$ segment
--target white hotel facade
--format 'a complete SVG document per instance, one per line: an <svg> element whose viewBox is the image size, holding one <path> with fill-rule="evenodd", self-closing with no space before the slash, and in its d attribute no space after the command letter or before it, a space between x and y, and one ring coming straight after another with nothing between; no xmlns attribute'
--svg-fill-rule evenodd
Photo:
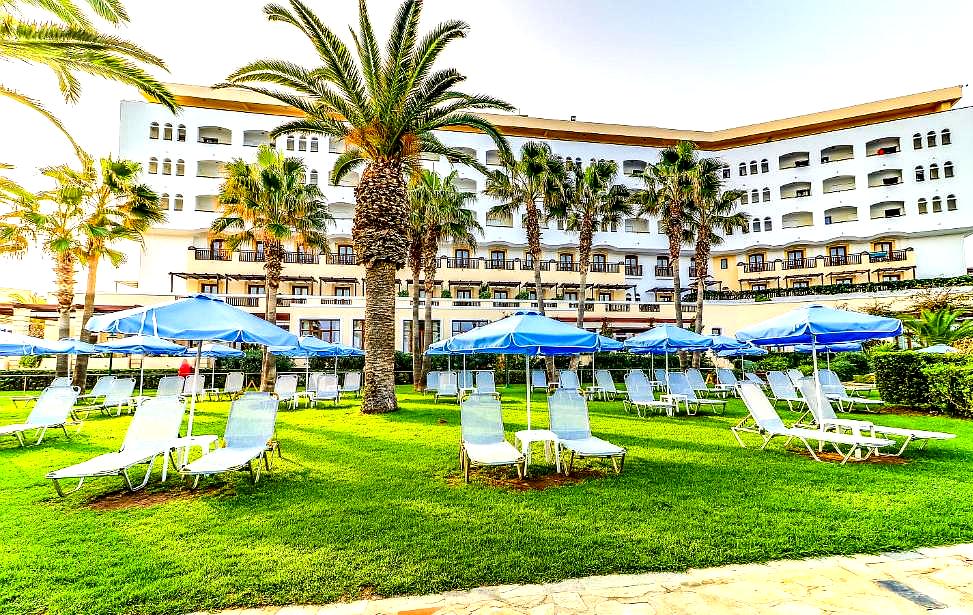
<svg viewBox="0 0 973 615"><path fill-rule="evenodd" d="M707 284L711 290L736 291L708 304L706 327L729 333L755 319L814 298L814 286L850 283L848 296L827 296L845 303L870 300L860 283L965 275L969 240L973 225L973 107L956 107L963 91L956 87L712 133L510 116L491 116L516 149L528 139L545 140L558 155L582 160L611 159L618 163L621 182L638 188L638 174L666 146L684 138L724 161L727 186L747 191L741 209L751 216L750 231L729 236L714 252ZM169 221L151 232L143 252L132 252L129 264L114 272L104 266L103 277L117 276L106 302L115 305L141 304L184 293L211 292L256 313L263 312L263 268L260 246L230 254L206 233L215 216L224 163L234 158L250 158L291 111L272 100L241 91L172 85L184 111L175 117L158 104L128 100L121 104L119 156L142 162L147 183L163 196ZM619 334L631 333L674 318L667 242L655 219L634 219L595 234L593 265L587 290L577 288L576 236L552 223L543 230L545 296L550 314L570 321L581 297L591 303L586 326L599 329L606 320ZM326 183L341 144L297 135L278 137L274 146L289 155L303 156L310 171L307 180L321 184L335 218L328 256L289 245L278 313L282 327L346 343L360 343L363 269L357 264L351 242L355 175L336 187ZM525 262L525 235L520 218L492 219L486 214L494 201L482 195L474 205L485 231L475 247L446 245L441 253L434 317L442 335L459 332L532 302L515 300L519 292L531 292L532 273ZM489 167L496 163L495 145L481 133L450 131L438 136L448 144L466 149ZM402 296L397 315L397 347L405 349L411 323L409 300ZM476 171L460 166L463 188L481 192L484 179ZM682 260L682 280L695 281L689 248ZM424 164L444 173L452 169L448 161L428 159ZM411 273L400 271L400 291L408 290ZM755 304L749 295L767 293L774 300Z"/></svg>

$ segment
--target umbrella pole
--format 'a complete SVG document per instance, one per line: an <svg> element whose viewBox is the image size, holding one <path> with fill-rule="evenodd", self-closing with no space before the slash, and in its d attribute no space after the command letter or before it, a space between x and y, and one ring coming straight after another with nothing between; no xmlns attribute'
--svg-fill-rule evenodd
<svg viewBox="0 0 973 615"><path fill-rule="evenodd" d="M823 406L823 401L821 397L822 392L818 369L818 364L816 342L816 336L812 335L811 339L812 353L812 361L814 373L815 394L818 398L819 407ZM823 423L820 429L824 429Z"/></svg>
<svg viewBox="0 0 973 615"><path fill-rule="evenodd" d="M144 373L144 362L145 356L143 355L140 361L140 368L139 391L139 396L142 397L143 395Z"/></svg>
<svg viewBox="0 0 973 615"><path fill-rule="evenodd" d="M216 388L215 377L215 366L216 358L215 356L210 360L212 360L211 367L211 387L215 389Z"/></svg>
<svg viewBox="0 0 973 615"><path fill-rule="evenodd" d="M194 368L194 381L193 383L189 415L187 427L187 432L186 437L191 439L194 420L197 392L196 388L198 383L202 346L202 341L200 340L197 347L196 360ZM183 465L187 464L190 446L187 445L184 449L183 458Z"/></svg>
<svg viewBox="0 0 973 615"><path fill-rule="evenodd" d="M531 424L531 393L532 391L530 375L530 363L529 365L530 355L525 354L525 372L527 388L527 429L530 430Z"/></svg>

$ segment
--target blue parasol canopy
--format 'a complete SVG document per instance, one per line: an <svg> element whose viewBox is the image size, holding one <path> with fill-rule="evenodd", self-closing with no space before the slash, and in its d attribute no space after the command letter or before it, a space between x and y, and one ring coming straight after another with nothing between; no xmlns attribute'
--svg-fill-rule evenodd
<svg viewBox="0 0 973 615"><path fill-rule="evenodd" d="M817 346L839 342L858 342L879 338L892 337L902 334L902 323L897 319L870 315L852 311L835 309L819 305L812 305L796 309L766 321L739 331L737 335L737 339L763 345L787 345L811 343Z"/></svg>
<svg viewBox="0 0 973 615"><path fill-rule="evenodd" d="M202 344L200 356L207 358L239 358L245 356L244 351L226 345L213 343ZM196 353L187 348L187 355L195 355Z"/></svg>
<svg viewBox="0 0 973 615"><path fill-rule="evenodd" d="M681 351L702 351L712 348L714 343L711 337L703 336L683 328L670 324L661 324L626 340L624 346L630 352L637 354L646 354L665 355Z"/></svg>
<svg viewBox="0 0 973 615"><path fill-rule="evenodd" d="M862 351L862 344L859 342L840 342L829 344L818 344L816 347L817 352L831 353L852 352L858 352ZM811 344L798 344L794 346L794 351L798 353L807 354L813 353Z"/></svg>
<svg viewBox="0 0 973 615"><path fill-rule="evenodd" d="M768 350L749 344L741 347L728 349L717 352L717 356L725 358L741 357L754 356L763 356L769 354Z"/></svg>
<svg viewBox="0 0 973 615"><path fill-rule="evenodd" d="M186 353L188 348L160 338L147 335L136 335L112 340L96 345L99 352L148 356L178 356Z"/></svg>
<svg viewBox="0 0 973 615"><path fill-rule="evenodd" d="M493 354L542 355L568 355L597 352L601 350L602 344L597 334L542 315L534 311L522 310L500 320L478 327L448 339L445 348L449 353L462 354L476 353Z"/></svg>
<svg viewBox="0 0 973 615"><path fill-rule="evenodd" d="M721 352L741 349L746 349L753 346L746 342L742 342L734 338L722 335L709 335L708 337L713 340L712 350L718 354ZM734 357L738 355L730 355ZM720 354L719 356L724 356Z"/></svg>
<svg viewBox="0 0 973 615"><path fill-rule="evenodd" d="M75 355L86 354L84 355L97 354L101 352L94 345L72 338L64 338L57 341L47 342L43 348L38 347L32 354L54 354Z"/></svg>
<svg viewBox="0 0 973 615"><path fill-rule="evenodd" d="M365 351L354 347L336 343L327 342L313 336L302 336L295 345L270 346L269 352L276 355L291 357L330 357L363 356Z"/></svg>

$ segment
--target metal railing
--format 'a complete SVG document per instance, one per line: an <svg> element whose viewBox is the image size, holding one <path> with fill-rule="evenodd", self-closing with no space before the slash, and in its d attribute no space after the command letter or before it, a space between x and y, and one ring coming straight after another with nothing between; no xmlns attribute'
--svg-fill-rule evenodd
<svg viewBox="0 0 973 615"><path fill-rule="evenodd" d="M206 249L194 248L195 256L195 260L212 261L230 261L230 251L219 249Z"/></svg>

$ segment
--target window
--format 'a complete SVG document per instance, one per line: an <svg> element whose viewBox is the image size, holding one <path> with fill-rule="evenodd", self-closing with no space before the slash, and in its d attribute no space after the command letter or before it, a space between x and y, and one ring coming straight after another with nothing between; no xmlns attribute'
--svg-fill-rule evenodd
<svg viewBox="0 0 973 615"><path fill-rule="evenodd" d="M882 282L897 282L901 280L901 274L882 274Z"/></svg>
<svg viewBox="0 0 973 615"><path fill-rule="evenodd" d="M306 296L310 294L309 291L309 287L306 285L292 285L291 290L291 294L294 295Z"/></svg>
<svg viewBox="0 0 973 615"><path fill-rule="evenodd" d="M720 261L720 269L723 270L727 270L728 268L728 258L721 258Z"/></svg>
<svg viewBox="0 0 973 615"><path fill-rule="evenodd" d="M212 239L209 244L211 252L221 252L224 247L224 241L221 239Z"/></svg>
<svg viewBox="0 0 973 615"><path fill-rule="evenodd" d="M743 191L744 192L741 192L740 202L744 205L749 204L749 196L747 192Z"/></svg>
<svg viewBox="0 0 973 615"><path fill-rule="evenodd" d="M170 123L166 123L163 128L163 140L173 140L173 125Z"/></svg>
<svg viewBox="0 0 973 615"><path fill-rule="evenodd" d="M566 291L564 294L564 300L571 302L578 302L578 291Z"/></svg>
<svg viewBox="0 0 973 615"><path fill-rule="evenodd" d="M471 330L487 323L485 320L453 320L451 323L451 327L452 335L457 335Z"/></svg>
<svg viewBox="0 0 973 615"><path fill-rule="evenodd" d="M765 255L762 253L756 253L748 256L748 264L753 268L758 270L764 265L765 259Z"/></svg>
<svg viewBox="0 0 973 615"><path fill-rule="evenodd" d="M174 198L173 209L175 211L182 211L184 199L182 194L176 194Z"/></svg>
<svg viewBox="0 0 973 615"><path fill-rule="evenodd" d="M468 288L461 288L456 290L456 299L465 299L467 300L472 299L472 289Z"/></svg>
<svg viewBox="0 0 973 615"><path fill-rule="evenodd" d="M935 180L939 179L939 168L937 164L934 163L929 165L929 180Z"/></svg>
<svg viewBox="0 0 973 615"><path fill-rule="evenodd" d="M470 260L470 251L467 249L456 249L454 253L454 258L457 265L465 267L469 266Z"/></svg>
<svg viewBox="0 0 973 615"><path fill-rule="evenodd" d="M307 151L307 140L305 136L301 135L298 139L298 151Z"/></svg>
<svg viewBox="0 0 973 615"><path fill-rule="evenodd" d="M336 343L340 343L341 339L340 330L340 319L307 320L302 319L300 326L302 336L307 335L312 335L327 342Z"/></svg>
<svg viewBox="0 0 973 615"><path fill-rule="evenodd" d="M313 153L319 151L319 141L317 137L311 137L309 145L310 145L309 151Z"/></svg>
<svg viewBox="0 0 973 615"><path fill-rule="evenodd" d="M927 133L927 147L936 147L937 143L937 136L934 130Z"/></svg>
<svg viewBox="0 0 973 615"><path fill-rule="evenodd" d="M940 213L942 210L942 205L940 197L937 196L932 198L932 213Z"/></svg>
<svg viewBox="0 0 973 615"><path fill-rule="evenodd" d="M951 135L949 129L943 129L941 132L941 144L945 146L951 144Z"/></svg>
<svg viewBox="0 0 973 615"><path fill-rule="evenodd" d="M832 265L843 265L847 264L847 246L833 246L828 248L830 260Z"/></svg>
<svg viewBox="0 0 973 615"><path fill-rule="evenodd" d="M352 265L356 264L355 252L353 246L345 244L337 246L337 264Z"/></svg>
<svg viewBox="0 0 973 615"><path fill-rule="evenodd" d="M155 157L149 158L148 173L153 174L158 174L158 159Z"/></svg>
<svg viewBox="0 0 973 615"><path fill-rule="evenodd" d="M612 301L612 296L611 292L603 291L599 291L598 301L603 302L608 302Z"/></svg>
<svg viewBox="0 0 973 615"><path fill-rule="evenodd" d="M359 349L363 348L364 332L364 319L354 319L352 323L352 346Z"/></svg>
<svg viewBox="0 0 973 615"><path fill-rule="evenodd" d="M957 201L955 195L951 194L948 195L946 200L947 204L947 211L957 211Z"/></svg>
<svg viewBox="0 0 973 615"><path fill-rule="evenodd" d="M293 151L295 148L295 139L293 135L288 135L286 138L286 149L289 151Z"/></svg>
<svg viewBox="0 0 973 615"><path fill-rule="evenodd" d="M347 286L341 286L339 287L335 287L335 297L351 297L351 288Z"/></svg>
<svg viewBox="0 0 973 615"><path fill-rule="evenodd" d="M657 256L657 261L656 266L660 267L669 268L669 257L664 255Z"/></svg>
<svg viewBox="0 0 973 615"><path fill-rule="evenodd" d="M172 164L171 159L167 158L163 160L162 167L162 175L172 175Z"/></svg>
<svg viewBox="0 0 973 615"><path fill-rule="evenodd" d="M731 171L729 165L724 165L722 169L722 175L723 179L729 179L731 175Z"/></svg>
<svg viewBox="0 0 973 615"><path fill-rule="evenodd" d="M918 214L924 214L928 213L928 204L926 198L920 198L917 203L918 207Z"/></svg>
<svg viewBox="0 0 973 615"><path fill-rule="evenodd" d="M494 299L501 299L505 300L510 298L507 290L494 290L492 295Z"/></svg>
<svg viewBox="0 0 973 615"><path fill-rule="evenodd" d="M915 150L922 149L923 145L922 136L920 133L915 133L913 136L913 146Z"/></svg>
<svg viewBox="0 0 973 615"><path fill-rule="evenodd" d="M762 191L762 202L766 202L770 201L771 195L771 193L769 187L765 187Z"/></svg>
<svg viewBox="0 0 973 615"><path fill-rule="evenodd" d="M921 182L925 180L924 168L920 165L915 167L915 178L916 182Z"/></svg>
<svg viewBox="0 0 973 615"><path fill-rule="evenodd" d="M765 217L763 223L763 230L766 231L772 231L772 221L770 217Z"/></svg>
<svg viewBox="0 0 973 615"><path fill-rule="evenodd" d="M185 124L180 124L177 129L177 141L182 142L186 141L187 130Z"/></svg>
<svg viewBox="0 0 973 615"><path fill-rule="evenodd" d="M560 253L558 259L558 271L574 271L574 255L571 253Z"/></svg>
<svg viewBox="0 0 973 615"><path fill-rule="evenodd" d="M592 257L591 267L591 271L596 272L605 272L607 269L607 258L605 254L594 254Z"/></svg>
<svg viewBox="0 0 973 615"><path fill-rule="evenodd" d="M747 168L745 163L740 163L739 166L739 175L742 176L746 176L747 174Z"/></svg>
<svg viewBox="0 0 973 615"><path fill-rule="evenodd" d="M402 352L412 352L412 339L411 320L403 320ZM432 338L433 342L441 340L441 324L439 320L432 320ZM418 332L420 339L424 336L424 320L420 320Z"/></svg>
<svg viewBox="0 0 973 615"><path fill-rule="evenodd" d="M752 284L751 285L751 290L756 291L766 291L768 286L764 283L754 283Z"/></svg>
<svg viewBox="0 0 973 615"><path fill-rule="evenodd" d="M247 295L263 295L265 291L264 285L256 284L247 284Z"/></svg>
<svg viewBox="0 0 973 615"><path fill-rule="evenodd" d="M809 280L793 280L791 288L809 288Z"/></svg>
<svg viewBox="0 0 973 615"><path fill-rule="evenodd" d="M751 192L750 196L751 202L756 203L760 202L759 201L759 195L758 190L754 189Z"/></svg>
<svg viewBox="0 0 973 615"><path fill-rule="evenodd" d="M309 174L309 183L312 185L318 185L319 179L318 173L316 169L312 169Z"/></svg>
<svg viewBox="0 0 973 615"><path fill-rule="evenodd" d="M765 173L769 172L769 162L767 159L763 159L760 163L760 169L761 173Z"/></svg>
<svg viewBox="0 0 973 615"><path fill-rule="evenodd" d="M892 241L879 241L877 242L873 242L872 251L877 254L888 255L892 250Z"/></svg>
<svg viewBox="0 0 973 615"><path fill-rule="evenodd" d="M150 124L149 137L151 139L159 139L159 122L153 122Z"/></svg>
<svg viewBox="0 0 973 615"><path fill-rule="evenodd" d="M218 294L218 288L216 283L200 283L200 292L204 294Z"/></svg>
<svg viewBox="0 0 973 615"><path fill-rule="evenodd" d="M804 260L805 252L803 249L794 249L786 251L786 258L787 262L792 263L798 263Z"/></svg>
<svg viewBox="0 0 973 615"><path fill-rule="evenodd" d="M753 218L752 221L752 230L755 232L760 232L761 230L761 222L759 218Z"/></svg>
<svg viewBox="0 0 973 615"><path fill-rule="evenodd" d="M176 162L176 168L175 166L177 176L184 176L185 172L185 161L182 159L178 159Z"/></svg>
<svg viewBox="0 0 973 615"><path fill-rule="evenodd" d="M840 285L850 285L854 282L852 278L837 278L834 283Z"/></svg>
<svg viewBox="0 0 973 615"><path fill-rule="evenodd" d="M757 174L758 170L757 162L755 161L751 161L749 166L749 170L750 174Z"/></svg>
<svg viewBox="0 0 973 615"><path fill-rule="evenodd" d="M953 163L949 161L946 161L943 166L944 178L952 178L954 175L954 170Z"/></svg>
<svg viewBox="0 0 973 615"><path fill-rule="evenodd" d="M163 193L160 197L159 202L159 206L164 209L169 209L170 203L170 197L168 193Z"/></svg>
<svg viewBox="0 0 973 615"><path fill-rule="evenodd" d="M503 268L506 258L506 252L503 250L491 250L490 255L490 259L493 264L494 268Z"/></svg>

